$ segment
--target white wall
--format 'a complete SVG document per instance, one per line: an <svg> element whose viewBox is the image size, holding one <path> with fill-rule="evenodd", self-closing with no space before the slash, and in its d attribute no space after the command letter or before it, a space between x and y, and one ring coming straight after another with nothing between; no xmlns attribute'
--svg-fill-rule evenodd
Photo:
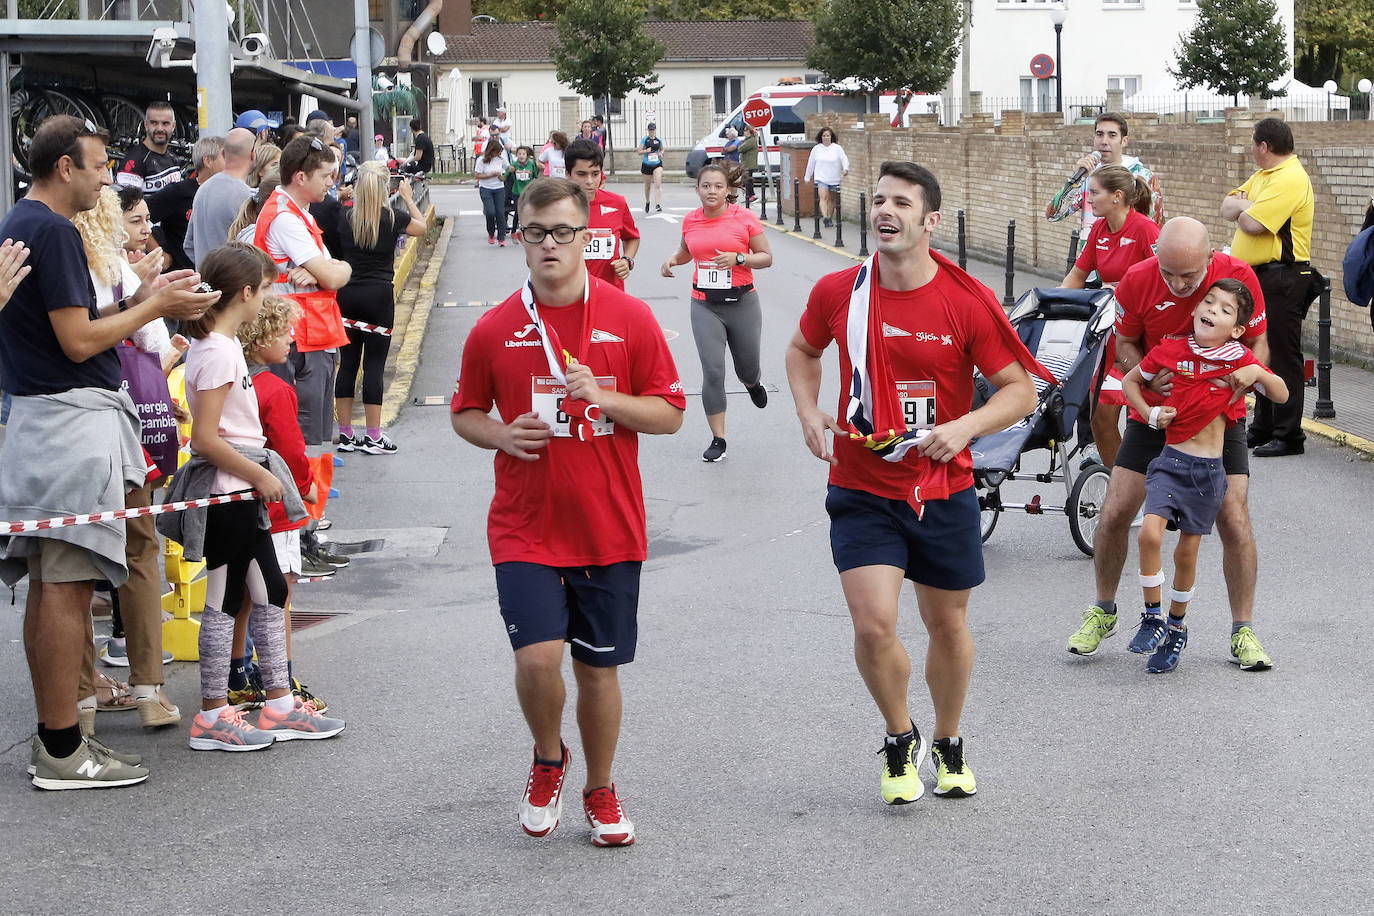
<svg viewBox="0 0 1374 916"><path fill-rule="evenodd" d="M1139 76L1141 91L1148 93L1175 85L1167 70L1183 32L1192 26L1198 8L1192 0L1067 0L1068 14L1062 30L1063 91L1064 97L1104 96L1109 76ZM973 0L970 89L983 92L986 98L1020 98L1022 78L1031 76L1029 62L1038 53L1055 54L1055 36L1048 0ZM1284 25L1291 64L1293 25L1293 0L1277 0ZM963 64L962 59L953 77L957 96ZM1050 79L1048 89L1052 101L1054 88Z"/></svg>

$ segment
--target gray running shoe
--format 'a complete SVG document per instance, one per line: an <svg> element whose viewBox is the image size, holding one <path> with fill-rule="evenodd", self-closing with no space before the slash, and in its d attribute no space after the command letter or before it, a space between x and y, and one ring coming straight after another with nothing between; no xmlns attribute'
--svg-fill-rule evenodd
<svg viewBox="0 0 1374 916"><path fill-rule="evenodd" d="M302 553L301 561L302 565L301 576L320 577L334 576L337 571L335 567L312 554Z"/></svg>
<svg viewBox="0 0 1374 916"><path fill-rule="evenodd" d="M189 747L194 750L220 750L232 752L258 751L269 747L275 740L275 736L263 732L247 723L237 709L229 706L210 727L203 726L199 715L193 717L190 732Z"/></svg>
<svg viewBox="0 0 1374 916"><path fill-rule="evenodd" d="M259 715L258 728L261 733L272 735L282 741L299 739L316 740L334 737L345 729L345 720L326 717L317 712L313 705L307 705L296 697L293 709L282 715L275 714L269 705L264 706Z"/></svg>
<svg viewBox="0 0 1374 916"><path fill-rule="evenodd" d="M127 764L110 756L107 749L96 742L84 741L77 751L67 758L53 758L39 742L34 757L32 782L35 787L48 790L89 789L120 787L141 783L149 777L149 771L140 765Z"/></svg>
<svg viewBox="0 0 1374 916"><path fill-rule="evenodd" d="M114 759L131 766L138 766L142 764L142 759L141 755L130 753L117 752L105 745L94 737L89 735L85 737L89 744L107 754ZM37 763L39 751L42 746L39 737L35 734L31 740L31 758L27 770L28 775L33 776L36 772Z"/></svg>

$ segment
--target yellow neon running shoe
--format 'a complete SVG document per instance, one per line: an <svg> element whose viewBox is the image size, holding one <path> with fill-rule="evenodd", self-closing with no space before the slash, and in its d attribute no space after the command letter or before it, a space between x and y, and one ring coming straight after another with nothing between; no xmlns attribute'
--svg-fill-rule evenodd
<svg viewBox="0 0 1374 916"><path fill-rule="evenodd" d="M895 741L889 738L877 753L885 758L881 781L881 791L884 802L890 805L908 804L919 799L924 794L924 787L919 774L920 769L929 751L929 743L913 726L914 737L905 741Z"/></svg>
<svg viewBox="0 0 1374 916"><path fill-rule="evenodd" d="M961 798L976 794L976 781L973 773L964 760L964 743L960 737L937 739L934 743L932 752L936 767L937 782L933 793L939 797Z"/></svg>

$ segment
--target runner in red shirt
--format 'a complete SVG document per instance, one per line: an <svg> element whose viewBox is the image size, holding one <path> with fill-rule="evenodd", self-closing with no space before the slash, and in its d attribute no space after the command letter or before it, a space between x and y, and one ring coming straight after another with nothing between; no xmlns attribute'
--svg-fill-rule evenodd
<svg viewBox="0 0 1374 916"><path fill-rule="evenodd" d="M1005 428L1034 409L1036 392L1024 365L1035 365L990 292L930 249L930 235L941 221L939 184L929 171L911 162L884 162L872 201L871 225L878 253L862 266L826 276L815 287L786 355L788 377L807 446L817 457L832 464L826 507L831 519L831 548L854 625L856 664L886 723L881 794L888 804L912 803L924 793L919 771L930 744L915 727L908 704L910 659L897 634L898 605L904 577L913 580L921 617L930 636L925 672L935 710L936 795L957 797L974 794L976 786L958 730L975 649L965 618L971 588L984 580L978 502L972 483L968 445L971 438ZM839 344L842 386L839 422L819 408L823 351L832 341ZM982 408L970 412L973 367L980 368L998 390ZM826 442L827 428L835 434L833 450Z"/></svg>
<svg viewBox="0 0 1374 916"><path fill-rule="evenodd" d="M460 383L452 402L454 431L472 444L495 451L496 488L487 525L500 607L515 656L517 694L535 741L534 760L521 807L520 823L527 834L543 837L558 825L569 750L560 737L564 692L561 670L564 642L570 642L587 776L582 802L597 846L629 845L635 830L620 805L610 773L620 726L621 697L616 667L634 659L639 579L647 541L637 454L638 433L671 434L680 427L686 399L662 332L647 305L588 275L582 253L589 241L587 197L574 182L541 177L521 195L522 242L531 277L523 288L478 320L463 349ZM494 404L501 418L488 415Z"/></svg>
<svg viewBox="0 0 1374 916"><path fill-rule="evenodd" d="M1265 303L1255 274L1247 263L1212 249L1206 227L1194 218L1178 217L1167 222L1157 241L1157 256L1128 269L1117 288L1117 363L1128 372L1166 336L1184 334L1191 328L1193 311L1215 281L1229 277L1241 281L1254 299L1254 313L1241 340L1263 364L1267 359ZM1116 633L1118 611L1115 599L1127 553L1130 524L1145 500L1145 477L1150 461L1159 456L1165 445L1164 431L1151 428L1135 409L1130 411L1094 537L1094 563L1098 601L1083 614L1083 623L1067 644L1069 653L1085 656L1096 654L1103 639ZM1230 601L1233 632L1231 659L1239 662L1237 638L1249 640L1247 656L1262 658L1262 664L1247 664L1247 670L1271 667L1252 629L1257 556L1248 510L1248 459L1244 425L1237 423L1226 429L1222 459L1228 486L1217 520ZM1146 612L1128 648L1137 653L1153 654L1164 634ZM1166 369L1156 375L1143 395L1150 407L1161 403L1171 389L1173 374ZM1227 415L1233 420L1245 418L1245 400L1237 399Z"/></svg>
<svg viewBox="0 0 1374 916"><path fill-rule="evenodd" d="M740 166L712 163L702 167L697 178L697 192L703 206L684 217L680 248L661 265L661 275L671 279L675 266L694 262L691 312L693 333L702 367L702 405L713 437L701 460L714 463L725 458L725 360L728 349L737 377L745 386L755 407L762 409L768 404L767 390L761 381L760 344L762 325L761 305L753 284L753 271L772 266L772 253L763 226L753 211L730 203L731 196L742 189L743 173Z"/></svg>
<svg viewBox="0 0 1374 916"><path fill-rule="evenodd" d="M590 201L589 226L590 240L584 251L584 259L589 274L623 290L625 279L633 269L640 242L640 235L624 197L602 187L604 180L603 168L604 150L592 140L576 139L564 151L567 177L580 185Z"/></svg>
<svg viewBox="0 0 1374 916"><path fill-rule="evenodd" d="M1121 166L1103 166L1093 173L1088 183L1088 195L1092 212L1097 214L1083 249L1075 264L1060 285L1065 288L1081 289L1094 270L1104 286L1114 288L1129 268L1140 261L1153 257L1159 228L1147 215L1151 201L1151 191L1145 180ZM1122 439L1119 430L1121 408L1125 403L1121 390L1122 370L1116 364L1115 335L1108 336L1103 358L1109 368L1099 394L1099 402L1092 415L1092 432L1102 463L1111 468Z"/></svg>

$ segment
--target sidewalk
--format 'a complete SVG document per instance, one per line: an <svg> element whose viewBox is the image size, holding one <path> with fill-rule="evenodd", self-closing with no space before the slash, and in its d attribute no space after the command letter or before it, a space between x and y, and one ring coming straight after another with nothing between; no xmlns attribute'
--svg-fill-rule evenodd
<svg viewBox="0 0 1374 916"><path fill-rule="evenodd" d="M1317 393L1316 386L1309 386L1305 392L1303 427L1308 435L1320 436L1374 457L1374 371L1348 364L1334 363L1331 375L1331 397L1336 417L1322 420L1312 419ZM859 260L859 227L853 223L844 223L842 239L845 247L837 249L834 244L836 229L822 228L822 240L812 239L814 230L812 220L803 218L801 233L791 231L794 221L790 214L784 213L784 227L777 226L775 204L770 203L766 225L769 229L799 238L825 249ZM1005 264L969 257L967 263L968 272L993 289L1000 299L1005 295L1006 283ZM1014 273L1013 287L1017 298L1032 287L1051 287L1057 285L1058 279L1018 268ZM936 250L953 260L957 260L957 249L937 245ZM1315 307L1309 321L1316 321ZM1308 352L1307 357L1315 359L1315 352Z"/></svg>

